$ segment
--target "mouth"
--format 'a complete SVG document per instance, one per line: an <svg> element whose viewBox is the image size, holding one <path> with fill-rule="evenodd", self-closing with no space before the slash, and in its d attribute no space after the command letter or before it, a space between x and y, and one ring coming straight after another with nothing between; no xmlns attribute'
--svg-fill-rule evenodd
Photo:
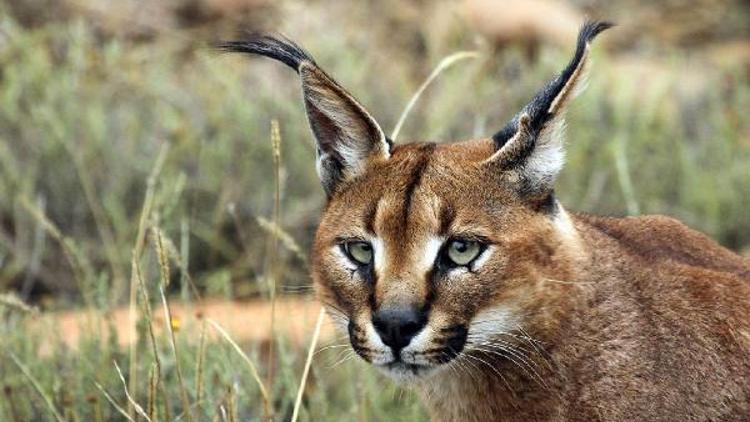
<svg viewBox="0 0 750 422"><path fill-rule="evenodd" d="M428 369L432 366L430 365L414 364L408 363L401 361L394 361L381 366L383 366L390 370L397 371L409 371L416 374L417 373Z"/></svg>
<svg viewBox="0 0 750 422"><path fill-rule="evenodd" d="M437 333L431 335L431 344L418 348L397 348L387 347L383 349L369 346L365 330L350 322L348 328L351 346L357 354L385 375L399 382L409 382L427 378L450 366L448 364L460 355L466 342L468 331L463 325L457 325L439 329ZM419 340L424 344L425 339Z"/></svg>
<svg viewBox="0 0 750 422"><path fill-rule="evenodd" d="M395 360L386 364L374 365L375 367L388 376L398 381L405 382L420 380L435 372L439 365L433 365L415 364L404 362L400 360Z"/></svg>

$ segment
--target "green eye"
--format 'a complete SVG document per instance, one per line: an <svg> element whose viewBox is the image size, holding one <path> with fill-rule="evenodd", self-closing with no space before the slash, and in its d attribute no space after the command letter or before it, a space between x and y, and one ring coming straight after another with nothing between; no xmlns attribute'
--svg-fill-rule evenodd
<svg viewBox="0 0 750 422"><path fill-rule="evenodd" d="M457 266L466 266L472 262L481 253L482 249L479 242L471 240L462 240L459 239L450 241L447 250L447 256L452 263Z"/></svg>
<svg viewBox="0 0 750 422"><path fill-rule="evenodd" d="M371 243L360 241L354 241L352 242L348 242L344 244L344 248L348 256L356 263L362 265L369 265L372 261L373 255L373 251Z"/></svg>

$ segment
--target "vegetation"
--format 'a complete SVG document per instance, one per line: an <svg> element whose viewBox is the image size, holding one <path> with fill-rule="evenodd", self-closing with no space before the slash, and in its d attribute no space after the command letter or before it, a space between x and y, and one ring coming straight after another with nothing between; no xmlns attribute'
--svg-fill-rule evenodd
<svg viewBox="0 0 750 422"><path fill-rule="evenodd" d="M260 420L272 412L276 420L290 419L306 358L307 339L289 339L277 332L269 344L242 344L244 356L205 318L182 324L167 315L166 302L196 303L207 297L272 299L277 294L308 291L306 254L324 198L314 173L312 141L302 109L296 76L285 68L262 61L219 55L188 31L168 30L148 41L105 36L87 19L71 19L27 27L0 11L0 294L0 420L105 420L146 415L159 420ZM750 123L743 114L750 109L750 86L746 69L694 64L684 51L674 50L658 71L633 72L604 48L598 48L588 91L576 101L568 121L568 161L557 195L569 209L612 215L663 213L673 215L740 252L750 247ZM448 140L491 135L567 60L569 51L543 50L537 62L531 65L519 50L509 49L494 57L484 50L479 58L456 63L429 86L408 117L397 140ZM466 36L429 44L417 61L403 53L372 50L355 29L344 25L327 33L304 27L292 35L303 42L323 66L364 103L390 132L408 101L443 55L473 47ZM301 420L419 420L425 417L413 393L387 383L340 346L315 354L301 409ZM87 334L76 348L66 346L49 310L85 307L93 311L85 324ZM138 342L131 348L121 346L109 314L123 304L138 309ZM169 321L175 335L151 335L149 327ZM274 120L280 127L279 136L271 136Z"/></svg>

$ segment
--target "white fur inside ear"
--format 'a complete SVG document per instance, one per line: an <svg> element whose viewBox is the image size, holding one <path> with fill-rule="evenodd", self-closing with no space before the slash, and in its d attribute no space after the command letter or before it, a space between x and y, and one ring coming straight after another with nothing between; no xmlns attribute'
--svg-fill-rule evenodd
<svg viewBox="0 0 750 422"><path fill-rule="evenodd" d="M323 180L326 175L326 170L323 163L330 159L330 154L321 152L319 152L316 161L316 172L319 178L319 179Z"/></svg>
<svg viewBox="0 0 750 422"><path fill-rule="evenodd" d="M337 144L335 148L342 160L347 172L354 174L360 173L364 162L367 158L369 151L360 146L352 145L350 143L341 141Z"/></svg>
<svg viewBox="0 0 750 422"><path fill-rule="evenodd" d="M384 133L373 117L347 92L314 65L303 63L299 69L307 113L321 153L318 162L318 170L320 178L325 180L326 167L321 164L324 158L330 159L334 156L339 159L345 175L355 175L361 172L367 160L371 158L386 159L390 157L390 149Z"/></svg>
<svg viewBox="0 0 750 422"><path fill-rule="evenodd" d="M525 179L534 185L543 186L552 184L563 167L565 160L565 151L564 147L565 131L565 119L561 116L555 118L549 122L547 127L539 134L534 150L523 166L522 172Z"/></svg>
<svg viewBox="0 0 750 422"><path fill-rule="evenodd" d="M546 125L538 136L533 152L524 165L522 171L524 178L535 187L542 187L551 185L554 181L564 165L565 157L564 143L565 135L565 122L564 117L567 107L571 100L584 91L587 81L587 72L589 65L589 55L590 45L587 44L578 66L551 104L547 112L555 116Z"/></svg>

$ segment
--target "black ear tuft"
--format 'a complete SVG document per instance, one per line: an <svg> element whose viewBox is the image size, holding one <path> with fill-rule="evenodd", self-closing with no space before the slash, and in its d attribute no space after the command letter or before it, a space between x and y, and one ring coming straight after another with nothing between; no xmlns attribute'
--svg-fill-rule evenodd
<svg viewBox="0 0 750 422"><path fill-rule="evenodd" d="M612 22L606 21L589 21L585 22L579 35L578 45L584 44L594 39L597 35L606 30L616 25Z"/></svg>
<svg viewBox="0 0 750 422"><path fill-rule="evenodd" d="M586 71L589 61L590 42L601 32L613 25L607 22L586 22L580 30L575 51L570 61L557 77L547 83L536 95L505 127L494 135L495 152L486 162L493 166L493 171L505 172L514 176L519 192L525 197L535 201L552 191L554 182L564 163L564 116L568 105L585 84Z"/></svg>
<svg viewBox="0 0 750 422"><path fill-rule="evenodd" d="M222 51L229 52L252 54L260 55L280 61L298 72L301 64L305 62L315 64L311 56L302 48L294 42L282 35L272 35L260 33L250 33L244 39L235 41L225 41L217 44L216 48Z"/></svg>
<svg viewBox="0 0 750 422"><path fill-rule="evenodd" d="M582 66L590 42L599 34L605 30L614 26L612 22L600 21L587 21L582 27L579 33L575 52L573 57L568 64L556 78L548 82L546 86L527 104L519 115L523 113L528 114L531 120L530 126L536 132L541 131L546 122L554 117L557 111L555 105L563 102L570 93L565 92L571 81L575 82L576 74ZM517 129L517 116L505 127L493 136L496 145L496 149L500 149L515 133Z"/></svg>

